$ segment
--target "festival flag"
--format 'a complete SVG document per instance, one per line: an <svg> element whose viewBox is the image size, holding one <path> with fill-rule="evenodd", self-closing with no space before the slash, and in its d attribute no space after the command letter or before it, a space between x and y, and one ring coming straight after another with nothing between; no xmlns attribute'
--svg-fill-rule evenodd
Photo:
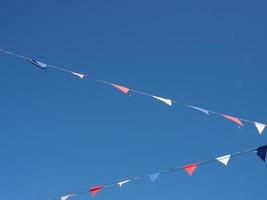
<svg viewBox="0 0 267 200"><path fill-rule="evenodd" d="M223 114L222 115L222 116L232 121L241 126L243 126L243 123L240 121L241 120L235 117Z"/></svg>
<svg viewBox="0 0 267 200"><path fill-rule="evenodd" d="M97 186L90 188L90 192L91 192L93 198L102 188L103 190L103 185L98 185L100 186Z"/></svg>
<svg viewBox="0 0 267 200"><path fill-rule="evenodd" d="M223 163L226 167L231 157L231 156L229 153L228 155L220 156L222 157L218 157L215 159L222 163Z"/></svg>
<svg viewBox="0 0 267 200"><path fill-rule="evenodd" d="M264 130L266 126L266 125L261 123L255 122L255 125L259 133L259 134L263 134L262 133Z"/></svg>
<svg viewBox="0 0 267 200"><path fill-rule="evenodd" d="M160 173L156 173L149 175L149 178L151 182L155 182L158 177L159 177Z"/></svg>
<svg viewBox="0 0 267 200"><path fill-rule="evenodd" d="M66 200L70 197L76 195L74 194L70 194L70 195L63 196L62 195L61 200Z"/></svg>
<svg viewBox="0 0 267 200"><path fill-rule="evenodd" d="M111 84L111 85L121 91L126 94L128 93L130 89L123 86L118 85L114 84Z"/></svg>
<svg viewBox="0 0 267 200"><path fill-rule="evenodd" d="M121 188L123 184L124 185L126 183L130 182L132 180L124 180L126 181L122 181L118 183L118 184Z"/></svg>
<svg viewBox="0 0 267 200"><path fill-rule="evenodd" d="M27 58L27 61L36 66L40 68L41 69L45 69L47 66L48 65L41 62L37 61L33 59Z"/></svg>
<svg viewBox="0 0 267 200"><path fill-rule="evenodd" d="M187 165L183 167L186 172L191 176L192 176L193 172L196 170L197 166L197 164L196 163L192 163L192 164Z"/></svg>
<svg viewBox="0 0 267 200"><path fill-rule="evenodd" d="M202 112L206 114L207 115L209 115L209 111L199 107L188 105L187 106L189 107Z"/></svg>
<svg viewBox="0 0 267 200"><path fill-rule="evenodd" d="M257 152L258 157L260 158L265 162L266 159L267 145L263 146L258 148L256 154Z"/></svg>
<svg viewBox="0 0 267 200"><path fill-rule="evenodd" d="M77 76L82 79L86 77L86 75L84 74L77 73L75 72L71 72L72 74Z"/></svg>
<svg viewBox="0 0 267 200"><path fill-rule="evenodd" d="M165 103L170 106L172 106L172 101L170 99L166 99L161 97L156 96L152 96L152 97L157 99Z"/></svg>

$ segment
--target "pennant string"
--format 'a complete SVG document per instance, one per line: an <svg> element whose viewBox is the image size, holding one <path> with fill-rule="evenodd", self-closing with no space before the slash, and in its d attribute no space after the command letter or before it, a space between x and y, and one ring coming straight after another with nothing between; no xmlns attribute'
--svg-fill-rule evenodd
<svg viewBox="0 0 267 200"><path fill-rule="evenodd" d="M188 165L176 167L171 169L163 170L159 172L152 174L134 177L125 179L123 179L127 181L117 181L113 183L109 184L99 185L100 186L91 187L89 191L91 192L92 196L94 196L101 190L105 188L110 188L116 186L120 183L126 182L124 183L126 183L149 178L151 182L155 182L151 180L154 180L152 176L154 175L155 181L159 175L162 175L176 172L181 170L190 169L188 172L191 176L194 171L197 168L204 165L210 164L216 162L221 162L216 159L220 158L221 157L217 157L211 159L199 161ZM262 146L254 148L248 149L230 154L226 154L227 156L231 156L231 160L235 157L244 155L253 152L258 152L258 154L257 154L262 160L266 154L267 149L267 145L263 146ZM83 194L87 193L88 189L78 192L71 192L71 194ZM58 197L59 195L55 196L51 196L45 199L51 199L54 197ZM65 194L61 195L59 196L64 196ZM41 199L42 198L38 199L41 200Z"/></svg>
<svg viewBox="0 0 267 200"><path fill-rule="evenodd" d="M141 91L133 89L119 85L103 80L91 77L92 80L106 84L112 86L120 86L121 88L120 90L125 93L128 93L128 91L131 91L135 93L151 97L152 98L158 97L157 99L169 105L175 104L179 103L172 99L165 98ZM259 132L262 133L266 125L266 124L253 121L237 117L234 117L232 121L233 121L241 126L243 125L242 122L251 123L251 124L255 124ZM82 79L83 79L88 76L87 75L80 73L76 72L50 64L45 64L46 66L47 67L56 69L60 71L63 71L72 75L77 76ZM228 116L232 117L230 115L226 115L223 113L218 112L187 104L183 104L179 102L180 105L192 108L203 112L207 114L211 114L223 116ZM5 49L0 48L0 52L17 57L18 58L26 60L32 60L37 61L37 60L20 55L17 54L9 51L3 50Z"/></svg>

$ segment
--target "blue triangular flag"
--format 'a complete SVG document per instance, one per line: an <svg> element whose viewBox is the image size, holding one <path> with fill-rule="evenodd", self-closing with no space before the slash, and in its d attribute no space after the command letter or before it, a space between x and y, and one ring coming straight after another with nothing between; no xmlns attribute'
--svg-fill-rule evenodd
<svg viewBox="0 0 267 200"><path fill-rule="evenodd" d="M202 112L206 114L207 115L211 114L209 112L209 111L199 107L188 105L187 106L189 107Z"/></svg>
<svg viewBox="0 0 267 200"><path fill-rule="evenodd" d="M266 159L267 145L260 147L257 149L257 154L259 158L260 158L265 162Z"/></svg>
<svg viewBox="0 0 267 200"><path fill-rule="evenodd" d="M155 182L158 177L160 174L161 173L156 173L149 175L149 177L151 182Z"/></svg>

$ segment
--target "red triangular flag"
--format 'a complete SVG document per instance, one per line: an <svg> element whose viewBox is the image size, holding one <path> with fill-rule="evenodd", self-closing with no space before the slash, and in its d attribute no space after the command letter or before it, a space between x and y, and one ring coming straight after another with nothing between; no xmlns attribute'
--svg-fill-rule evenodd
<svg viewBox="0 0 267 200"><path fill-rule="evenodd" d="M93 198L103 187L103 185L98 185L100 186L97 186L90 188L90 192L91 192Z"/></svg>
<svg viewBox="0 0 267 200"><path fill-rule="evenodd" d="M243 126L243 123L240 121L241 120L235 117L223 114L222 116L236 123L241 126Z"/></svg>
<svg viewBox="0 0 267 200"><path fill-rule="evenodd" d="M112 84L111 85L121 91L126 94L128 93L130 89L123 86Z"/></svg>
<svg viewBox="0 0 267 200"><path fill-rule="evenodd" d="M191 176L196 169L197 168L197 164L195 163L194 163L184 166L184 170Z"/></svg>

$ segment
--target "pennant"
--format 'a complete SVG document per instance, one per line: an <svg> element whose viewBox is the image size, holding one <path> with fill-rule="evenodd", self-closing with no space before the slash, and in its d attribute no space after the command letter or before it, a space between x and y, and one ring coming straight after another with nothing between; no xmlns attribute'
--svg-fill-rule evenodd
<svg viewBox="0 0 267 200"><path fill-rule="evenodd" d="M262 159L264 163L266 159L267 145L264 146L260 147L257 149L257 153L258 157Z"/></svg>
<svg viewBox="0 0 267 200"><path fill-rule="evenodd" d="M118 183L118 184L121 188L123 184L124 185L126 183L130 182L132 180L124 180L126 181L122 181Z"/></svg>
<svg viewBox="0 0 267 200"><path fill-rule="evenodd" d="M255 122L255 125L259 133L259 134L263 134L262 133L264 130L266 126L266 125L261 123Z"/></svg>
<svg viewBox="0 0 267 200"><path fill-rule="evenodd" d="M123 86L112 84L111 85L121 91L126 94L128 93L130 89Z"/></svg>
<svg viewBox="0 0 267 200"><path fill-rule="evenodd" d="M149 178L151 182L155 182L158 177L159 177L160 173L156 173L149 175Z"/></svg>
<svg viewBox="0 0 267 200"><path fill-rule="evenodd" d="M196 169L197 167L197 164L195 163L194 163L184 166L184 169L191 177L193 173Z"/></svg>
<svg viewBox="0 0 267 200"><path fill-rule="evenodd" d="M215 159L222 163L223 163L226 167L231 157L231 156L229 153L228 155L220 156L222 157L218 157Z"/></svg>
<svg viewBox="0 0 267 200"><path fill-rule="evenodd" d="M33 59L27 59L27 61L36 66L40 68L41 69L45 69L47 66L48 65L41 62L37 61Z"/></svg>
<svg viewBox="0 0 267 200"><path fill-rule="evenodd" d="M156 96L152 96L152 97L157 99L165 103L170 106L172 106L172 101L170 99L166 99L161 97Z"/></svg>
<svg viewBox="0 0 267 200"><path fill-rule="evenodd" d="M74 194L70 194L70 195L63 196L62 195L61 200L66 200L70 197L76 195Z"/></svg>
<svg viewBox="0 0 267 200"><path fill-rule="evenodd" d="M102 185L98 185L100 186L97 186L90 188L90 192L91 192L93 198L101 189L103 189L104 186Z"/></svg>
<svg viewBox="0 0 267 200"><path fill-rule="evenodd" d="M202 112L206 114L207 115L209 115L209 111L195 106L187 105L189 107Z"/></svg>
<svg viewBox="0 0 267 200"><path fill-rule="evenodd" d="M77 76L82 79L86 77L86 75L84 74L77 73L75 72L71 72L72 74Z"/></svg>
<svg viewBox="0 0 267 200"><path fill-rule="evenodd" d="M222 116L232 121L241 126L243 126L243 123L240 121L241 120L235 117L223 114L222 115Z"/></svg>

